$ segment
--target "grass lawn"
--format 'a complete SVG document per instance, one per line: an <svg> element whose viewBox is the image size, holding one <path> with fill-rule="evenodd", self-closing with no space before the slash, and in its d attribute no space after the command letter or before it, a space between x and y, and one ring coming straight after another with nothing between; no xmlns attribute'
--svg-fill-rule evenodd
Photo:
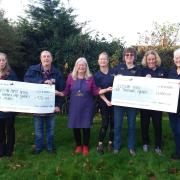
<svg viewBox="0 0 180 180"><path fill-rule="evenodd" d="M56 123L55 142L57 150L57 155L50 155L45 151L38 155L33 155L32 150L34 146L34 130L32 118L31 116L18 116L16 119L16 143L14 156L11 159L4 157L0 159L0 180L19 179L17 180L26 179L63 179L67 180L70 179L79 180L83 179L88 180L94 180L98 179L107 180L117 180L121 179L134 180L144 180L148 179L153 180L180 180L180 162L171 160L170 155L174 149L174 143L169 125L169 122L166 115L163 120L163 152L161 156L159 156L154 153L153 139L153 130L151 125L150 131L152 143L150 151L146 153L142 151L140 131L139 118L137 118L137 143L136 148L137 154L134 158L129 156L127 148L127 128L126 121L124 121L123 136L123 141L122 148L119 154L115 155L112 153L106 151L104 155L97 154L96 149L99 125L100 127L99 117L95 116L93 127L91 131L90 153L86 158L81 155L73 155L74 145L74 140L72 134L72 130L66 128L67 120L66 116L58 116Z"/></svg>

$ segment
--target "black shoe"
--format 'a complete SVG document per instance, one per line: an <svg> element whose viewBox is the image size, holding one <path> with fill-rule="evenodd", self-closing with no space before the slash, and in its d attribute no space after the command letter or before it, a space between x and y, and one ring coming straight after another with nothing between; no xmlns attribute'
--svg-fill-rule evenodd
<svg viewBox="0 0 180 180"><path fill-rule="evenodd" d="M180 160L180 154L175 153L171 155L171 159L176 160Z"/></svg>
<svg viewBox="0 0 180 180"><path fill-rule="evenodd" d="M100 155L104 154L103 144L99 144L97 147L97 151Z"/></svg>
<svg viewBox="0 0 180 180"><path fill-rule="evenodd" d="M3 152L1 155L0 153L0 158L4 156Z"/></svg>
<svg viewBox="0 0 180 180"><path fill-rule="evenodd" d="M110 153L113 149L113 143L108 143L108 151L110 151Z"/></svg>
<svg viewBox="0 0 180 180"><path fill-rule="evenodd" d="M10 157L14 154L11 152L6 152L6 156L9 157Z"/></svg>
<svg viewBox="0 0 180 180"><path fill-rule="evenodd" d="M32 153L34 155L40 154L42 151L43 150L33 150Z"/></svg>
<svg viewBox="0 0 180 180"><path fill-rule="evenodd" d="M2 150L0 152L0 158L4 156L5 156L5 152L6 151Z"/></svg>
<svg viewBox="0 0 180 180"><path fill-rule="evenodd" d="M50 150L47 150L49 154L53 154L51 155L56 154L56 150L54 149Z"/></svg>

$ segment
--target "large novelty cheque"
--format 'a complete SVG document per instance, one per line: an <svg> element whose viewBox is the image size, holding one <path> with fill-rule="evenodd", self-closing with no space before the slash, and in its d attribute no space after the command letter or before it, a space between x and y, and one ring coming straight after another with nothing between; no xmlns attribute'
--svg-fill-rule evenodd
<svg viewBox="0 0 180 180"><path fill-rule="evenodd" d="M126 76L122 76L118 75L119 76L115 76L113 84L112 99L112 104L118 106L133 107L137 108L146 109L156 110L168 112L174 112L174 114L177 110L177 106L179 93L179 82L178 80L170 79L154 78L142 77Z"/></svg>
<svg viewBox="0 0 180 180"><path fill-rule="evenodd" d="M53 85L39 84L20 82L4 80L0 80L0 111L22 112L27 113L50 113L54 112L55 98L55 86Z"/></svg>

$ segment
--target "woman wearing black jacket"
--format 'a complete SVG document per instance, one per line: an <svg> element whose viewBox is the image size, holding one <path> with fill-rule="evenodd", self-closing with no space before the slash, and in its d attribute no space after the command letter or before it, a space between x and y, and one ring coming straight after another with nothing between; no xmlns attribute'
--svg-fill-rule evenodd
<svg viewBox="0 0 180 180"><path fill-rule="evenodd" d="M15 113L11 112L4 112L0 111L0 157L4 156L4 155L8 156L12 156L14 150L15 138L15 129L14 125L15 119ZM17 79L17 77L15 73L13 72L8 63L8 60L6 54L0 52L0 80L11 80L16 81Z"/></svg>
<svg viewBox="0 0 180 180"><path fill-rule="evenodd" d="M149 131L150 119L152 119L152 123L154 128L155 142L155 153L160 154L161 154L162 133L162 112L160 111L148 110L142 109L140 110L141 122L141 129L142 137L143 151L146 152L148 151L149 147L150 140L149 139ZM163 78L167 76L166 73L166 71L161 66L161 60L157 52L153 50L150 50L146 52L143 58L142 63L143 68L141 70L141 76L152 78L150 77L157 78Z"/></svg>

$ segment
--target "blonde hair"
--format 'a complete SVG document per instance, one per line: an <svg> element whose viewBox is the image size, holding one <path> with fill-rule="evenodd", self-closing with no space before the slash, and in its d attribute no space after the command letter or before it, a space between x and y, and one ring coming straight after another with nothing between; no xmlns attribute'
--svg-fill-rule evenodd
<svg viewBox="0 0 180 180"><path fill-rule="evenodd" d="M4 53L0 52L0 57L2 57L6 60L6 64L4 68L4 69L1 70L1 76L4 75L11 70L11 69L8 63L7 55Z"/></svg>
<svg viewBox="0 0 180 180"><path fill-rule="evenodd" d="M105 55L108 61L109 61L109 57L107 53L108 52L103 51L105 52L100 53L98 57L100 58L101 55Z"/></svg>
<svg viewBox="0 0 180 180"><path fill-rule="evenodd" d="M161 59L157 52L153 50L150 50L146 52L142 60L141 64L146 67L147 67L147 56L151 54L155 56L156 62L156 66L160 66L161 64Z"/></svg>
<svg viewBox="0 0 180 180"><path fill-rule="evenodd" d="M91 76L92 78L92 75L89 69L89 67L87 61L84 57L81 57L77 59L74 66L72 73L72 76L73 80L76 80L78 75L78 65L80 62L84 62L82 63L86 64L86 68L85 75L84 75L86 80L90 78Z"/></svg>

